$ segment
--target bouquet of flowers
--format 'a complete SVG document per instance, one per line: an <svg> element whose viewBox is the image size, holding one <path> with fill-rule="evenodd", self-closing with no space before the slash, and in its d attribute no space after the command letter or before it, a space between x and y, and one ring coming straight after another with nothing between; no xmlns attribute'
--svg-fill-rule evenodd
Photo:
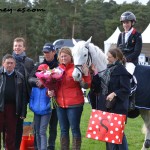
<svg viewBox="0 0 150 150"><path fill-rule="evenodd" d="M49 92L50 91L54 90L54 95L51 99L51 103L52 101L51 105L53 109L54 107L58 106L55 98L56 92L58 88L59 84L59 82L62 78L62 77L64 70L62 68L58 67L56 68L55 68L51 70L50 69L39 71L41 72L36 72L37 79L38 77L42 83L44 86L44 87L48 88Z"/></svg>

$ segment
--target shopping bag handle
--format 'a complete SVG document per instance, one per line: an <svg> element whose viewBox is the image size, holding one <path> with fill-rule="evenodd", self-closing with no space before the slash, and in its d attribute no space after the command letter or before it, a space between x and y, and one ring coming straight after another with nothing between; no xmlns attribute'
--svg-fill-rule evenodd
<svg viewBox="0 0 150 150"><path fill-rule="evenodd" d="M30 133L29 132L28 140L32 140L31 139L32 134Z"/></svg>

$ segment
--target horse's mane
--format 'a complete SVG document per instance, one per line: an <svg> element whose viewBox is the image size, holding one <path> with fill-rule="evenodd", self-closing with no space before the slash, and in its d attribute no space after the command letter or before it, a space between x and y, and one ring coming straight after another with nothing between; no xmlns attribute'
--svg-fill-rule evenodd
<svg viewBox="0 0 150 150"><path fill-rule="evenodd" d="M106 69L107 62L107 58L103 51L101 50L103 49L101 49L97 46L92 43L89 44L89 48L92 58L93 64L96 65L97 68L99 72L100 72L105 69Z"/></svg>
<svg viewBox="0 0 150 150"><path fill-rule="evenodd" d="M107 63L107 57L106 56L102 50L103 49L101 49L97 46L92 43L89 44L94 47L95 50L97 55L96 55L99 59L103 61L103 63Z"/></svg>

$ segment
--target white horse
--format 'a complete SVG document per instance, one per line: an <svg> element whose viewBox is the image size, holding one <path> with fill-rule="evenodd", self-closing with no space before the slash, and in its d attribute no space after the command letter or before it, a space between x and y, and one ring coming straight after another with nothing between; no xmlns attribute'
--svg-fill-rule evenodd
<svg viewBox="0 0 150 150"><path fill-rule="evenodd" d="M91 43L91 38L90 38L86 41L81 41L77 42L73 39L72 39L74 46L72 50L72 53L74 61L75 67L73 72L72 75L75 81L80 81L82 77L82 66L83 64L87 64L90 67L92 63L95 65L98 70L100 77L103 73L103 70L105 70L107 66L107 58L105 54L104 54L100 48ZM147 150L150 146L150 110L146 109L139 109L140 113L141 116L144 121L145 133L145 141L141 150ZM138 93L138 87L137 89L137 93L135 94L140 96L144 93L147 94L145 91L141 91L141 89ZM150 90L150 86L149 84L147 88ZM150 101L150 96L148 95L149 99ZM139 81L137 81L141 83L143 82ZM141 75L144 76L144 74ZM138 77L137 80L139 79ZM141 92L142 92L142 94L140 93ZM150 69L149 67L148 69ZM141 100L141 97L140 98Z"/></svg>

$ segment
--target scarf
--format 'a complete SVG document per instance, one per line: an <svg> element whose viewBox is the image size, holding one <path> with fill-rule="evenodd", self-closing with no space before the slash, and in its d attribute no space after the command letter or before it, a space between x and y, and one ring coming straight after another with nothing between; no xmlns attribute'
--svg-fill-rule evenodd
<svg viewBox="0 0 150 150"><path fill-rule="evenodd" d="M25 76L26 72L25 69L26 71L25 62L26 54L27 53L23 52L20 54L16 54L14 51L12 55L15 59L16 61L16 67L15 68Z"/></svg>
<svg viewBox="0 0 150 150"><path fill-rule="evenodd" d="M103 76L101 78L101 83L102 93L103 95L107 95L108 93L108 86L110 81L110 77L115 68L116 68L117 64L121 63L118 61L116 61L116 62L112 64L108 64L107 67L107 68L104 72Z"/></svg>
<svg viewBox="0 0 150 150"><path fill-rule="evenodd" d="M45 59L44 58L43 64L47 64L48 65L50 69L52 69L56 67L58 67L58 62L55 58L51 61L50 62Z"/></svg>
<svg viewBox="0 0 150 150"><path fill-rule="evenodd" d="M25 54L27 53L23 52L20 54L16 54L14 51L13 54L12 54L15 59L20 62L23 62L24 61L24 57L27 55Z"/></svg>

